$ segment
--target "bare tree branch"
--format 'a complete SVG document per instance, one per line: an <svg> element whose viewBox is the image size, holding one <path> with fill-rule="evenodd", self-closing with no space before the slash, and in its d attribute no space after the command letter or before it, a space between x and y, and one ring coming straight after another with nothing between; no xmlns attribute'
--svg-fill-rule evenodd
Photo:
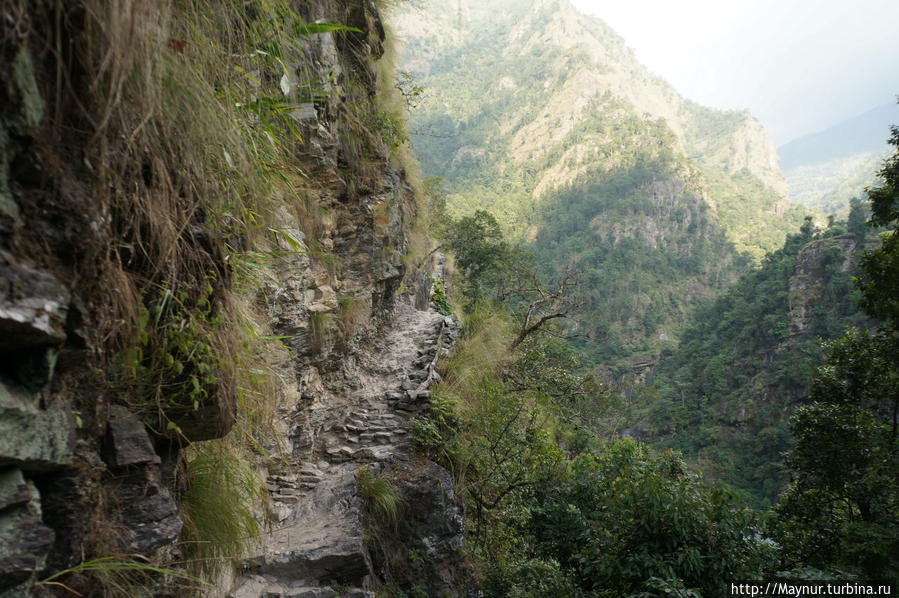
<svg viewBox="0 0 899 598"><path fill-rule="evenodd" d="M520 286L510 293L518 296L526 295L537 296L528 303L520 330L511 346L513 351L531 334L544 328L547 323L555 319L567 318L571 312L582 306L584 302L575 296L573 292L580 284L578 272L569 267L558 283L555 289L545 289L532 270L524 274L529 280L530 285Z"/></svg>

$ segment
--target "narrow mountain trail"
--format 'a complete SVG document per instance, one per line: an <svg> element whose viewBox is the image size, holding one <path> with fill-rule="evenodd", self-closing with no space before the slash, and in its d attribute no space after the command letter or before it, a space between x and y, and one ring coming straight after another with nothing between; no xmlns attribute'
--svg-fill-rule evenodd
<svg viewBox="0 0 899 598"><path fill-rule="evenodd" d="M298 403L281 414L288 422L289 456L269 469L267 484L271 494L276 523L262 535L257 552L244 562L245 575L228 596L234 598L308 598L374 596L367 579L371 567L364 544L360 510L363 505L356 489L356 471L365 465L376 471L384 464L410 458L411 417L427 407L430 392L428 388L438 377L435 366L438 355L448 350L460 331L457 320L432 311L421 311L399 300L387 321L359 350L345 358L340 369L307 383Z"/></svg>

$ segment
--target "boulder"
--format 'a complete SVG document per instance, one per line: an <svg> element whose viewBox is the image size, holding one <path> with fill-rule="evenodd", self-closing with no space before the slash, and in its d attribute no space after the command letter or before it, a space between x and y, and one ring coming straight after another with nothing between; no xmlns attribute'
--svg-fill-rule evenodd
<svg viewBox="0 0 899 598"><path fill-rule="evenodd" d="M40 495L33 483L24 481L20 471L16 473L7 471L0 481L0 493L13 497L18 502L0 511L0 592L7 590L29 579L36 572L42 569L47 555L54 541L54 532L42 522L41 515ZM21 490L19 482L24 482L25 489Z"/></svg>
<svg viewBox="0 0 899 598"><path fill-rule="evenodd" d="M463 553L464 521L462 508L454 493L452 478L444 468L430 461L415 460L396 466L392 474L398 479L398 485L404 508L398 529L385 533L374 533L369 536L381 538L378 543L369 546L376 571L390 577L389 581L402 588L418 587L430 597L449 596L479 596L480 592L473 569L466 561ZM423 559L412 560L408 557L411 551L418 553Z"/></svg>
<svg viewBox="0 0 899 598"><path fill-rule="evenodd" d="M145 427L138 417L121 406L111 406L110 415L107 425L106 444L106 452L104 456L111 467L122 467L139 464L152 463L160 464L161 460L155 452Z"/></svg>
<svg viewBox="0 0 899 598"><path fill-rule="evenodd" d="M70 415L65 411L57 409L44 410L39 408L33 399L19 390L0 381L0 466L14 465L27 470L47 470L64 466L71 461L74 442L74 427Z"/></svg>
<svg viewBox="0 0 899 598"><path fill-rule="evenodd" d="M30 490L28 489L21 470L16 468L10 468L0 472L0 511L8 507L25 503L31 498Z"/></svg>
<svg viewBox="0 0 899 598"><path fill-rule="evenodd" d="M0 264L0 351L20 351L25 348L61 344L66 338L65 325L70 296L69 290L50 273L37 270L25 265L2 260Z"/></svg>

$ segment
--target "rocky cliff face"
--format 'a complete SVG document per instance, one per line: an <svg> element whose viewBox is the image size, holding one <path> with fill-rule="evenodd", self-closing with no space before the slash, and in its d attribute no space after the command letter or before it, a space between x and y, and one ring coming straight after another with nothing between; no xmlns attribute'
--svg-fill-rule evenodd
<svg viewBox="0 0 899 598"><path fill-rule="evenodd" d="M148 132L166 129L166 103L128 120L127 76L105 89L128 46L114 46L116 34L138 48L143 34L159 40L151 48L163 63L199 60L199 42L181 38L177 12L150 1L122 11L101 2L4 2L0 99L0 527L0 596L51 594L60 587L39 581L87 560L122 554L179 569L180 500L189 489L192 443L225 437L241 420L246 400L229 378L242 375L216 357L215 339L231 334L235 301L256 304L262 326L284 342L266 366L278 373L269 398L276 418L252 463L270 494L265 529L254 548L206 594L225 596L369 596L385 582L439 596L474 593L473 577L462 557L462 521L447 473L434 464L414 460L409 437L411 416L427 408L437 358L448 350L458 333L458 322L428 309L429 273L441 274L438 262L406 267L416 209L414 193L394 147L371 132L388 121L376 95L385 84L377 66L387 40L374 3L321 1L300 5L289 52L278 57L285 71L279 85L291 107L291 165L302 174L268 206L272 213L249 217L269 223L266 236L228 229L227 219L248 218L236 211L215 215L203 195L210 169L191 170L191 156L179 155L179 143L153 149ZM361 466L392 480L410 509L393 544L419 547L439 573L399 566L394 548L389 571L383 556L390 543L374 544L355 476ZM111 590L89 575L71 573L62 578L68 586L94 596ZM167 596L174 582L146 573L133 592ZM138 398L152 375L165 401L150 409ZM104 118L87 102L100 93L118 94ZM226 171L241 169L238 151L230 146L218 154ZM264 283L240 287L240 270L251 262ZM191 402L170 408L178 389L192 383ZM244 181L236 176L216 189L238 194ZM302 28L312 22L338 22L352 29ZM250 24L261 16L248 4L239 15ZM203 378L198 352L217 365ZM264 72L247 76L258 88L266 84ZM156 364L152 351L164 346L166 359ZM266 125L261 110L250 127Z"/></svg>
<svg viewBox="0 0 899 598"><path fill-rule="evenodd" d="M803 247L798 256L794 272L789 281L790 303L790 337L808 333L816 306L821 302L827 286L834 271L845 273L850 271L858 258L858 242L854 234L846 234L813 242Z"/></svg>

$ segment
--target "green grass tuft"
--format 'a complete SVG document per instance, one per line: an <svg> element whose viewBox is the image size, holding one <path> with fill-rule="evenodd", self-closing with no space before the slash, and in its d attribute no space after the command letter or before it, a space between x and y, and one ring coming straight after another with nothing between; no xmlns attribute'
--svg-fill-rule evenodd
<svg viewBox="0 0 899 598"><path fill-rule="evenodd" d="M189 466L189 487L182 497L182 516L184 526L181 537L181 546L189 569L198 576L211 579L231 560L242 556L259 534L259 525L254 507L261 508L265 495L265 489L256 473L245 460L231 450L224 440L193 444L197 452Z"/></svg>
<svg viewBox="0 0 899 598"><path fill-rule="evenodd" d="M394 482L385 476L375 476L368 467L363 467L357 470L356 477L358 491L364 502L365 509L375 520L380 526L395 529L398 524L403 505L399 492Z"/></svg>

